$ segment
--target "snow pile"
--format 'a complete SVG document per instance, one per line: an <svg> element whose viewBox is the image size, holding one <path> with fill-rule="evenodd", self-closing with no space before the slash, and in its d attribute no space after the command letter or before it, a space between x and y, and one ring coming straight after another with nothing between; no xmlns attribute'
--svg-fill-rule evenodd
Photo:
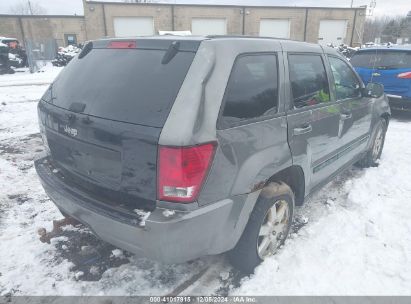
<svg viewBox="0 0 411 304"><path fill-rule="evenodd" d="M144 227L149 216L150 216L151 212L142 210L140 209L134 209L134 211L139 217L139 223L138 221L139 226Z"/></svg>
<svg viewBox="0 0 411 304"><path fill-rule="evenodd" d="M281 251L275 256L270 258L257 268L255 275L244 280L240 288L234 290L231 294L252 295L383 295L409 295L411 290L411 209L411 140L403 140L411 137L410 119L405 122L391 121L379 167L364 170L354 169L341 176L318 194L311 202L304 206L302 211L310 218L310 223L301 229L297 238L289 240ZM333 208L329 208L330 198L333 198Z"/></svg>
<svg viewBox="0 0 411 304"><path fill-rule="evenodd" d="M79 53L80 53L81 49L75 46L71 45L70 45L66 47L60 47L56 57L52 62L53 65L58 67L65 66Z"/></svg>
<svg viewBox="0 0 411 304"><path fill-rule="evenodd" d="M175 210L171 210L167 209L162 212L163 216L168 218L169 217L173 216L175 214Z"/></svg>
<svg viewBox="0 0 411 304"><path fill-rule="evenodd" d="M37 102L47 89L51 81L57 76L61 69L50 65L43 68L46 72L31 74L28 71L20 73L16 73L11 75L1 75L0 80L0 140L31 134L38 133L37 110Z"/></svg>
<svg viewBox="0 0 411 304"><path fill-rule="evenodd" d="M124 258L124 254L122 250L118 249L114 249L113 251L112 249L112 257L119 258Z"/></svg>
<svg viewBox="0 0 411 304"><path fill-rule="evenodd" d="M0 76L0 98L3 98L4 90L12 90L16 93L24 94L26 89L20 86L29 86L50 84L60 72L63 69L60 67L55 67L50 64L47 64L41 68L38 73L30 73L28 69L22 69L21 73L20 70L14 74L8 75L4 75ZM42 97L36 94L34 98L39 98ZM30 98L33 96L27 96Z"/></svg>
<svg viewBox="0 0 411 304"><path fill-rule="evenodd" d="M74 57L76 55L81 51L81 48L75 47L77 46L70 45L66 47L60 47L58 51L59 53L64 54L68 56Z"/></svg>
<svg viewBox="0 0 411 304"><path fill-rule="evenodd" d="M334 46L333 44L329 44L326 46L334 48L340 53L348 59L350 59L356 52L359 48L358 47L354 48L349 46L345 44L341 44L337 46Z"/></svg>

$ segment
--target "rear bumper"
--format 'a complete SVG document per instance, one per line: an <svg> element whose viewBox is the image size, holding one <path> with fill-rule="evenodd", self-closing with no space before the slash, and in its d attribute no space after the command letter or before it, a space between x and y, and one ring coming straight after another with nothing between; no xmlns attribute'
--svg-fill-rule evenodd
<svg viewBox="0 0 411 304"><path fill-rule="evenodd" d="M393 95L387 94L387 95L391 109L398 110L411 111L411 98L397 95Z"/></svg>
<svg viewBox="0 0 411 304"><path fill-rule="evenodd" d="M243 218L249 215L248 210L253 207L254 202L244 196L238 196L233 199L227 199L190 211L176 211L170 216L164 214L165 209L156 208L145 221L145 226L140 226L137 214L135 221L114 211L112 212L100 207L102 204L87 194L72 187L56 176L44 162L45 158L35 161L35 167L45 191L60 210L86 225L101 239L116 246L141 256L167 263L178 263L188 261L202 256L221 253L233 248L238 240L247 221Z"/></svg>

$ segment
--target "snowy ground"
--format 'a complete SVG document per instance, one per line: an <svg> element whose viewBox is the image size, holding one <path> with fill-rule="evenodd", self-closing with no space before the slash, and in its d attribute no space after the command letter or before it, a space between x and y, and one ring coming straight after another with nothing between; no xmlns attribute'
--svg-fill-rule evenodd
<svg viewBox="0 0 411 304"><path fill-rule="evenodd" d="M0 295L10 294L21 295L162 295L180 293L184 294L259 295L400 295L411 294L411 115L402 115L392 119L386 139L386 143L379 167L365 170L352 169L340 176L315 196L312 201L297 210L298 220L291 237L277 255L265 261L252 277L242 277L231 268L223 255L202 259L179 265L164 265L144 259L138 259L95 238L86 228L69 226L49 244L39 242L36 232L39 227L51 228L51 220L60 219L61 215L45 194L36 176L32 162L36 154L42 151L36 116L36 102L59 71L55 68L42 73L31 74L25 73L0 76Z"/></svg>

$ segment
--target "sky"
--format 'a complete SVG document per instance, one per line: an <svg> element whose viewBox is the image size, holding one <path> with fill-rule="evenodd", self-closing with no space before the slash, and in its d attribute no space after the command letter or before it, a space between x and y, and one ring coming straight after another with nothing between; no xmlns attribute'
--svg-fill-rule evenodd
<svg viewBox="0 0 411 304"><path fill-rule="evenodd" d="M223 4L246 5L268 5L279 6L283 5L292 6L326 6L347 7L351 5L351 0L224 0L220 1L214 0L166 0L160 2L207 4ZM40 5L46 8L48 14L81 15L83 14L82 0L29 0L32 2L36 2ZM391 15L406 15L408 11L411 11L411 0L377 0L377 5L374 11L374 16ZM0 0L0 13L5 14L10 13L9 9L16 3L27 0ZM371 0L354 0L354 6L369 5ZM120 0L110 0L113 1L122 1Z"/></svg>

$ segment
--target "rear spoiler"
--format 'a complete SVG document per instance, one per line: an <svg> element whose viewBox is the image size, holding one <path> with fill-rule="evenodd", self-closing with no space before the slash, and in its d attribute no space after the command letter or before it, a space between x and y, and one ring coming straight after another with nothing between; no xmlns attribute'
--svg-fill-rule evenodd
<svg viewBox="0 0 411 304"><path fill-rule="evenodd" d="M173 37L174 39L149 39L145 38L129 39L107 39L92 41L92 48L96 49L115 48L120 48L114 45L121 46L131 45L127 48L143 49L164 50L168 50L174 43L174 45L179 44L178 50L181 52L195 52L197 51L202 40L198 40L178 39L178 37Z"/></svg>

